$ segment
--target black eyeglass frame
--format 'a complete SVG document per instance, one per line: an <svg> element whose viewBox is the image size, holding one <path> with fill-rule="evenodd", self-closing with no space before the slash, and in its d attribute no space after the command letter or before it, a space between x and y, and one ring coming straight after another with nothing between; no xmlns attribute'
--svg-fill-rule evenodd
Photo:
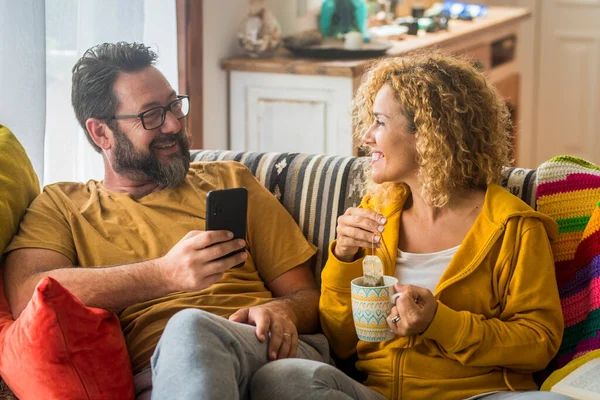
<svg viewBox="0 0 600 400"><path fill-rule="evenodd" d="M160 127L164 124L166 117L166 112L171 111L171 107L176 103L184 99L189 99L189 95L177 95L175 100L171 102L166 106L158 106L144 111L138 114L134 115L115 115L110 119L117 119L115 120L124 119L140 118L143 128L146 130L151 130L156 129ZM144 114L154 111L162 108L161 123L155 127L151 128L147 128L144 118ZM187 113L181 117L175 117L179 120L185 118L189 113L189 106Z"/></svg>

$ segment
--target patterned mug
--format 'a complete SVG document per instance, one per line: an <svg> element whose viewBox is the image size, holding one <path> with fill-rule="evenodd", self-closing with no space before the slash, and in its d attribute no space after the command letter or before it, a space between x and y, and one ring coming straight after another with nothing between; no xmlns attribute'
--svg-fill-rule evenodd
<svg viewBox="0 0 600 400"><path fill-rule="evenodd" d="M363 285L363 277L355 278L351 283L351 289L352 307L354 323L357 335L360 340L371 342L379 342L391 339L394 335L390 330L386 320L392 306L399 294L395 292L394 285L398 282L396 278L391 276L384 276L384 286L368 287Z"/></svg>

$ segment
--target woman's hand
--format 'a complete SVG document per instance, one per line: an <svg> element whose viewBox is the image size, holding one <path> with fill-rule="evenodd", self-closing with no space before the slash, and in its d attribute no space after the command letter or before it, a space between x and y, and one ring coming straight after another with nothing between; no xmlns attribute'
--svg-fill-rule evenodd
<svg viewBox="0 0 600 400"><path fill-rule="evenodd" d="M396 292L401 294L396 301L396 305L391 309L390 314L387 318L388 325L395 334L404 337L422 333L428 328L435 315L437 308L437 301L429 289L416 286L395 284Z"/></svg>
<svg viewBox="0 0 600 400"><path fill-rule="evenodd" d="M369 248L373 246L380 248L380 236L383 231L386 220L382 215L370 210L352 207L347 209L345 213L338 218L336 247L333 250L334 255L340 260L346 262L352 262L360 247Z"/></svg>

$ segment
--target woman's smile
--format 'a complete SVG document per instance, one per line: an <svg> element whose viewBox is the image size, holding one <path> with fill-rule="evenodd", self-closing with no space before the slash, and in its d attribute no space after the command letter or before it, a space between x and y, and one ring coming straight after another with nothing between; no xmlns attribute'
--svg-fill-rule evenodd
<svg viewBox="0 0 600 400"><path fill-rule="evenodd" d="M372 160L372 164L374 164L378 161L384 158L386 158L385 157L382 152L372 152L371 154Z"/></svg>

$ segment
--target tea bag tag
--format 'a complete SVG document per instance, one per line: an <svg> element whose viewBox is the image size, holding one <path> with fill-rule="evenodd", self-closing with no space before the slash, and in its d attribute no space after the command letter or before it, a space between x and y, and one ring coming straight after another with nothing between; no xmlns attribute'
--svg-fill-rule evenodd
<svg viewBox="0 0 600 400"><path fill-rule="evenodd" d="M363 285L371 287L380 286L384 285L383 274L383 264L381 260L378 256L374 255L366 255L362 262L363 268Z"/></svg>

